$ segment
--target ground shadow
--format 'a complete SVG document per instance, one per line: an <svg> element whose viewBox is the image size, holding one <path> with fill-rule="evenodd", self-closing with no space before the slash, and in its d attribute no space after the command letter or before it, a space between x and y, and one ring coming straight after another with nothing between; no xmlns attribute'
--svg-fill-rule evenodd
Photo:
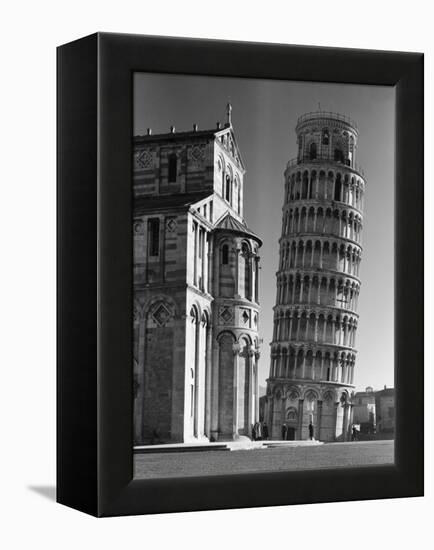
<svg viewBox="0 0 434 550"><path fill-rule="evenodd" d="M27 488L32 491L39 494L44 497L52 501L56 501L56 487L54 486L28 486Z"/></svg>

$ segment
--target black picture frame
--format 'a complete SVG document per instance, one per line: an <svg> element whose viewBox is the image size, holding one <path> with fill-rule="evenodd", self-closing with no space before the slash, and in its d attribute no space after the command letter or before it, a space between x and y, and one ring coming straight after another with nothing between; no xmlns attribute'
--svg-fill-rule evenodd
<svg viewBox="0 0 434 550"><path fill-rule="evenodd" d="M58 273L57 442L57 502L97 516L108 516L419 496L423 495L423 120L423 54L392 52L98 33L59 47L57 55L58 172ZM134 71L396 86L395 334L396 435L394 466L235 475L175 479L133 480L132 407L132 217L131 163L133 110L132 84Z"/></svg>

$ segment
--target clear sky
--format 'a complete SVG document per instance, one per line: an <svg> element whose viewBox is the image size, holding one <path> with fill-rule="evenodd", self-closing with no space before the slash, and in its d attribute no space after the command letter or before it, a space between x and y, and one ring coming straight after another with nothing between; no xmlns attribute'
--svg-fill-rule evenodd
<svg viewBox="0 0 434 550"><path fill-rule="evenodd" d="M227 101L232 103L232 123L247 171L244 184L245 218L247 223L263 240L261 251L260 300L261 304L260 331L263 340L260 364L260 385L264 386L269 368L269 346L272 335L272 322L276 291L276 274L278 263L278 241L281 231L284 180L283 173L288 160L295 157L297 152L295 130L297 118L303 113L317 110L320 103L321 110L337 112L351 117L358 125L359 133L357 163L363 167L367 180L366 187L363 238L363 251L360 273L362 283L358 311L360 315L356 344L358 351L355 373L356 390L362 390L369 385L377 389L394 386L394 280L394 188L395 90L390 87L312 83L289 81L136 73L134 81L134 134L144 134L149 126L155 134L168 132L172 124L179 131L190 130L195 122L201 130L215 128L217 121L224 122Z"/></svg>

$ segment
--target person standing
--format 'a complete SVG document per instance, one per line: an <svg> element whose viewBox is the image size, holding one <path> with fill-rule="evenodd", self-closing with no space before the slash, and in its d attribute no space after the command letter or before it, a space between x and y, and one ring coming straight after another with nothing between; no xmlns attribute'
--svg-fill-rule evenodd
<svg viewBox="0 0 434 550"><path fill-rule="evenodd" d="M262 440L262 433L261 424L260 422L256 422L256 430L257 440Z"/></svg>
<svg viewBox="0 0 434 550"><path fill-rule="evenodd" d="M263 438L264 440L268 440L269 433L268 432L268 427L266 423L267 422L264 422L262 428Z"/></svg>
<svg viewBox="0 0 434 550"><path fill-rule="evenodd" d="M355 426L353 426L352 431L352 440L355 441L358 439L357 434L357 430Z"/></svg>
<svg viewBox="0 0 434 550"><path fill-rule="evenodd" d="M312 440L314 439L314 428L312 422L310 422L308 427L309 431L309 439Z"/></svg>
<svg viewBox="0 0 434 550"><path fill-rule="evenodd" d="M287 431L287 427L285 423L282 426L281 434L282 436L282 440L286 440Z"/></svg>

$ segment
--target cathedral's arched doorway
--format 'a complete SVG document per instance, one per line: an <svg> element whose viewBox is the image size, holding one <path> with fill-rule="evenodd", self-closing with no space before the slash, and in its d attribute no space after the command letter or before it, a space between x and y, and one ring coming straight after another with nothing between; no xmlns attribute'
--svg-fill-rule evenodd
<svg viewBox="0 0 434 550"><path fill-rule="evenodd" d="M296 430L294 427L290 426L288 426L287 429L287 440L295 440L295 436Z"/></svg>
<svg viewBox="0 0 434 550"><path fill-rule="evenodd" d="M298 420L298 414L296 406L290 406L286 412L286 427L287 425L286 434L286 440L296 440L296 431ZM294 396L290 396L290 398Z"/></svg>

